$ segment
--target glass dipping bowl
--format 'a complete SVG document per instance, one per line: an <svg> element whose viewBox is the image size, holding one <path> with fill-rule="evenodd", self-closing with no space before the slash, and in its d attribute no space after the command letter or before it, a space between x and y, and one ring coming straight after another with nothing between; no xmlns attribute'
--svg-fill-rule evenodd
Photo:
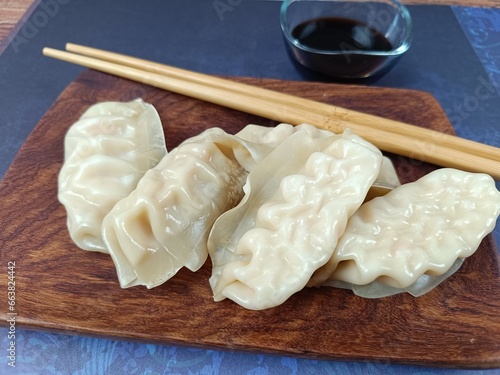
<svg viewBox="0 0 500 375"><path fill-rule="evenodd" d="M329 77L344 79L360 79L379 76L389 71L410 46L412 37L412 22L407 8L396 0L285 0L281 6L280 23L289 54L303 67L311 71L320 73Z"/></svg>

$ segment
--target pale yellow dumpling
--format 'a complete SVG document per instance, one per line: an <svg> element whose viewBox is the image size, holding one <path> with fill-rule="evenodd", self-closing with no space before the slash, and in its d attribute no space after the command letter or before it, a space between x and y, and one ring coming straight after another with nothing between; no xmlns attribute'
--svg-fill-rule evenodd
<svg viewBox="0 0 500 375"><path fill-rule="evenodd" d="M129 103L115 102L105 102L91 106L68 131L65 138L65 160L58 177L58 198L67 210L67 224L71 238L82 249L107 253L108 251L102 240L101 231L102 220L119 200L125 197L136 188L138 182L147 171L158 163L167 152L162 125L158 113L152 105L138 99Z"/></svg>
<svg viewBox="0 0 500 375"><path fill-rule="evenodd" d="M484 174L476 174L448 168L443 168L429 174L412 183L401 185L383 197L376 198L364 204L360 208L350 219L345 232L339 241L334 253L327 266L331 271L328 284L335 285L335 281L348 283L361 294L369 296L369 285L365 291L360 287L374 282L390 286L385 292L378 287L377 296L408 290L416 296L430 289L429 285L436 286L435 281L426 276L449 275L461 265L460 260L470 256L477 250L483 238L493 230L500 211L500 195L492 178ZM425 283L420 277L425 277Z"/></svg>
<svg viewBox="0 0 500 375"><path fill-rule="evenodd" d="M328 261L349 217L362 203L368 190L378 175L382 162L382 156L379 150L351 133L313 139L306 131L300 131L291 135L281 144L249 174L245 188L245 196L238 206L222 215L215 223L209 238L209 250L213 267L210 281L216 301L228 298L248 309L260 310L276 306L304 287L315 270Z"/></svg>

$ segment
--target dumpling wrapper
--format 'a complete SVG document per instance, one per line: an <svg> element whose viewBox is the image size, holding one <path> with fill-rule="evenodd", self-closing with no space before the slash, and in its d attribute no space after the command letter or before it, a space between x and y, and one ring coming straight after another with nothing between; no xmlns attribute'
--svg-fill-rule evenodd
<svg viewBox="0 0 500 375"><path fill-rule="evenodd" d="M120 285L125 288L137 285L143 285L150 288L160 285L172 277L183 267L196 271L202 266L208 255L206 243L209 231L215 221L222 213L236 205L243 196L243 186L249 170L253 169L272 149L268 146L245 141L218 128L211 128L200 134L187 140L166 155L156 167L148 171L131 194L118 202L105 219L102 228L104 238L116 267Z"/></svg>
<svg viewBox="0 0 500 375"><path fill-rule="evenodd" d="M258 125L250 124L236 134L235 135L242 139L253 143L265 145L274 148L278 147L283 141L293 134L301 131L305 132L312 138L316 138L329 137L336 134L328 130L321 129L306 123L294 126L286 123L282 123L273 127L269 127Z"/></svg>
<svg viewBox="0 0 500 375"><path fill-rule="evenodd" d="M228 298L246 308L256 310L269 308L283 303L290 296L304 287L314 271L329 260L349 217L362 203L369 188L378 175L382 161L382 154L374 146L349 132L340 135L313 139L306 131L299 131L288 137L261 163L250 173L244 188L245 196L238 206L222 215L213 226L208 242L209 252L213 266L210 282L216 301Z"/></svg>
<svg viewBox="0 0 500 375"><path fill-rule="evenodd" d="M128 103L116 102L105 102L91 106L68 131L65 138L65 159L58 178L58 199L65 206L67 213L67 224L71 238L79 247L85 250L107 253L107 249L102 240L101 231L102 220L117 202L134 190L138 182L145 172L158 163L167 152L162 125L158 113L152 105L138 99Z"/></svg>
<svg viewBox="0 0 500 375"><path fill-rule="evenodd" d="M392 162L388 157L384 156L382 160L382 164L380 169L379 174L376 179L373 183L365 198L365 202L379 196L383 196L396 187L401 185L396 171L394 166Z"/></svg>
<svg viewBox="0 0 500 375"><path fill-rule="evenodd" d="M479 246L483 238L493 230L500 211L500 192L496 189L494 181L489 175L471 173L449 168L443 168L430 173L416 181L396 188L383 197L376 198L364 204L360 208L349 220L346 230L340 240L328 266L332 271L328 285L349 287L358 294L367 297L379 297L407 291L416 296L427 292L456 271L462 263L463 259L473 254Z"/></svg>

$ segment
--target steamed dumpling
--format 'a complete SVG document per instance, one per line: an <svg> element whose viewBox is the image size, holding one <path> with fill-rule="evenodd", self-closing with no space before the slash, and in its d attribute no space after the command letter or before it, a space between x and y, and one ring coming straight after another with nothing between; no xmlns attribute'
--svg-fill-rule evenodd
<svg viewBox="0 0 500 375"><path fill-rule="evenodd" d="M167 152L162 125L157 112L153 106L138 99L129 103L107 102L97 104L89 108L76 123L71 126L65 137L65 158L58 180L58 199L66 208L69 233L73 241L82 249L107 253L107 249L102 241L101 230L102 220L117 202L134 190L138 182L145 172L159 162Z"/></svg>
<svg viewBox="0 0 500 375"><path fill-rule="evenodd" d="M213 226L208 245L213 267L210 282L216 301L228 298L249 309L259 310L276 306L304 287L314 271L329 260L349 217L362 203L368 190L378 175L382 161L380 150L349 132L340 135L313 139L306 131L299 131L288 137L261 163L249 175L245 188L245 196L238 206L222 215Z"/></svg>
<svg viewBox="0 0 500 375"><path fill-rule="evenodd" d="M500 195L491 176L483 174L475 174L448 168L443 168L430 173L417 181L396 188L383 197L376 198L366 203L350 218L345 232L341 238L328 265L331 271L328 284L338 286L338 282L352 284L351 288L361 295L377 297L407 290L416 295L422 294L458 269L462 260L475 252L484 237L493 230L500 211ZM390 287L384 289L383 285Z"/></svg>
<svg viewBox="0 0 500 375"><path fill-rule="evenodd" d="M213 223L222 213L236 205L244 194L242 188L249 170L253 169L272 149L264 145L253 144L229 134L218 128L211 128L199 135L187 140L163 158L157 166L146 173L139 183L136 190L116 204L103 222L103 236L116 267L120 283L123 288L140 285L150 288L160 285L176 274L180 268L185 267L192 271L198 270L203 264L208 256L206 244L209 231Z"/></svg>

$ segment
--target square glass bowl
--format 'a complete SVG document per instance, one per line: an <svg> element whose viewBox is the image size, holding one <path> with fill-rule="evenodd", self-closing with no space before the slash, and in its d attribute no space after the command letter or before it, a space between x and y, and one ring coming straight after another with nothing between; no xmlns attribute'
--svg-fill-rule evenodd
<svg viewBox="0 0 500 375"><path fill-rule="evenodd" d="M289 53L293 59L308 70L320 73L329 77L344 79L360 79L379 76L389 71L406 51L410 48L412 36L412 22L407 8L396 0L285 0L281 6L280 21L283 34Z"/></svg>

